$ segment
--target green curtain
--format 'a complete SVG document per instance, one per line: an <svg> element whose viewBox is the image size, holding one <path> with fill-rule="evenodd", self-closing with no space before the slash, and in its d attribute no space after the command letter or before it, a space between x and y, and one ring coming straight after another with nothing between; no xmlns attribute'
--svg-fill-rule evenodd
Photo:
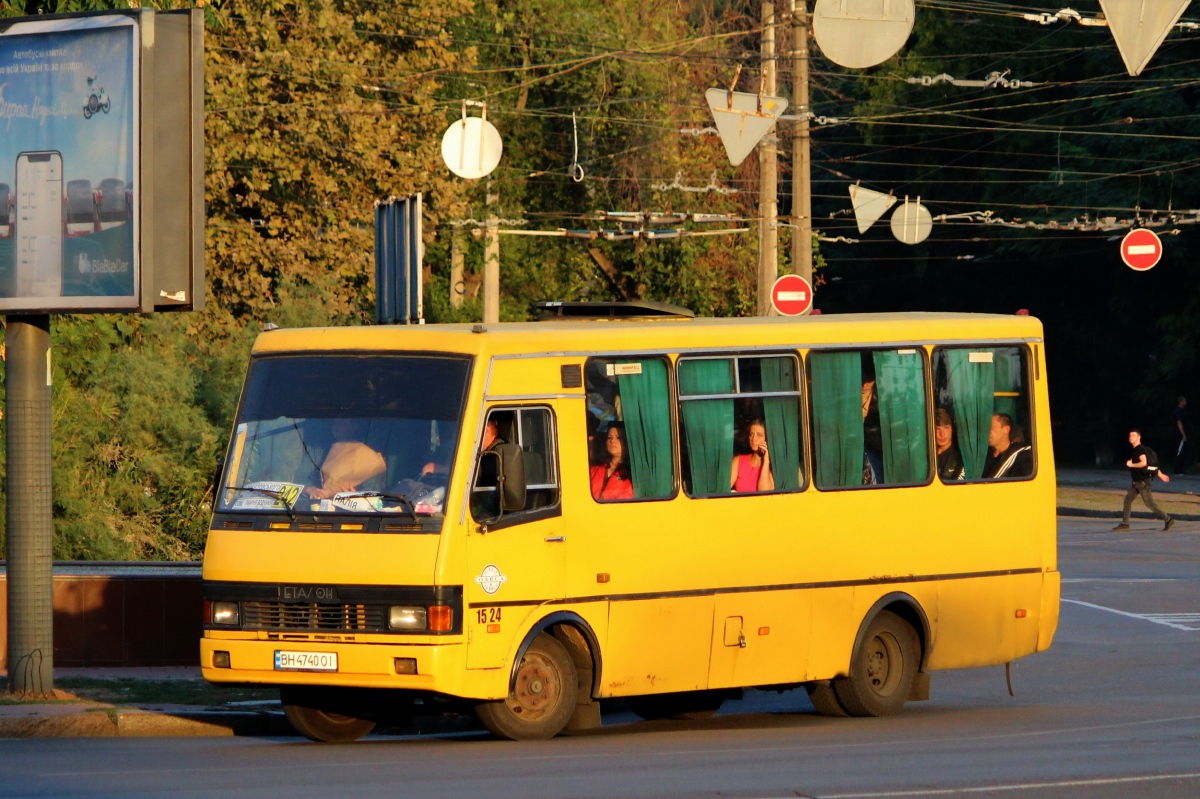
<svg viewBox="0 0 1200 799"><path fill-rule="evenodd" d="M923 360L915 350L905 354L894 350L873 352L873 357L876 373L883 450L884 472L888 483L922 483L928 478L928 441Z"/></svg>
<svg viewBox="0 0 1200 799"><path fill-rule="evenodd" d="M681 401L690 471L692 493L698 495L729 493L734 436L734 403L732 399ZM680 396L733 393L734 387L730 360L723 359L681 360L678 371Z"/></svg>
<svg viewBox="0 0 1200 799"><path fill-rule="evenodd" d="M801 459L798 397L766 397L763 401L769 452L776 490L797 490L800 485L799 471ZM791 358L765 358L760 361L763 391L795 391L797 386L795 361Z"/></svg>
<svg viewBox="0 0 1200 799"><path fill-rule="evenodd" d="M616 362L641 364L641 374L621 374L617 376L622 412L629 452L630 472L635 498L641 499L669 497L673 491L673 472L669 388L666 365L658 358Z"/></svg>
<svg viewBox="0 0 1200 799"><path fill-rule="evenodd" d="M862 373L860 352L814 353L810 358L811 367L814 439L816 454L815 474L817 486L823 488L861 485L864 456L864 436L861 406Z"/></svg>
<svg viewBox="0 0 1200 799"><path fill-rule="evenodd" d="M1019 350L1015 348L999 348L994 350L995 372L995 382L994 391L999 394L1008 394L1020 391L1022 383L1021 359ZM1023 416L1020 412L1020 397L996 396L994 403L994 413L1005 413L1019 425L1023 422Z"/></svg>
<svg viewBox="0 0 1200 799"><path fill-rule="evenodd" d="M970 362L971 351L966 349L944 349L939 352L945 357L953 404L953 416L956 435L965 470L966 479L973 480L981 478L988 451L987 445L994 405L995 377L995 360Z"/></svg>

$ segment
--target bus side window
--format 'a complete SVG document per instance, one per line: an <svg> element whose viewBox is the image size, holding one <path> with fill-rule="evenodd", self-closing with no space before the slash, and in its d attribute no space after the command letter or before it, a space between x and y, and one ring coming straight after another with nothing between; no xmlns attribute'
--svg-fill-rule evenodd
<svg viewBox="0 0 1200 799"><path fill-rule="evenodd" d="M680 358L677 369L680 395L681 459L684 464L685 488L691 497L801 490L805 484L800 410L799 361L794 354L783 355Z"/></svg>
<svg viewBox="0 0 1200 799"><path fill-rule="evenodd" d="M928 481L930 468L924 357L917 347L861 351L815 352L808 356L816 484L820 489L888 485L919 485Z"/></svg>
<svg viewBox="0 0 1200 799"><path fill-rule="evenodd" d="M670 498L675 492L669 373L665 358L590 358L584 367L589 461L589 480L593 498L600 502Z"/></svg>
<svg viewBox="0 0 1200 799"><path fill-rule="evenodd" d="M934 351L933 362L937 425L938 473L943 482L953 483L961 481L1028 479L1035 474L1036 460L1032 434L1032 414L1028 376L1028 350L1024 347L941 347Z"/></svg>

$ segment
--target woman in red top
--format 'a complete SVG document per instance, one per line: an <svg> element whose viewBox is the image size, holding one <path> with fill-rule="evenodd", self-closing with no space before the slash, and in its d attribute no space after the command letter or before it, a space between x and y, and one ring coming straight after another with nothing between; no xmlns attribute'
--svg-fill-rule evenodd
<svg viewBox="0 0 1200 799"><path fill-rule="evenodd" d="M759 418L748 423L746 430L750 453L734 456L731 467L731 490L735 492L753 492L772 491L775 487L766 440L765 422Z"/></svg>
<svg viewBox="0 0 1200 799"><path fill-rule="evenodd" d="M608 426L606 438L606 450L609 457L608 463L592 465L590 469L591 493L596 500L610 500L633 499L634 495L629 467L626 462L626 443L624 425L619 422L613 422Z"/></svg>

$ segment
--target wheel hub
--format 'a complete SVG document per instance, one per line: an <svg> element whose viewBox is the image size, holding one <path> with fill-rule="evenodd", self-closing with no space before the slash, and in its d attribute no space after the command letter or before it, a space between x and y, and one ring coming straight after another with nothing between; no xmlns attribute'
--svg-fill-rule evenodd
<svg viewBox="0 0 1200 799"><path fill-rule="evenodd" d="M549 708L554 706L559 697L561 689L552 665L538 657L526 657L518 671L515 688L510 701L513 710L527 718L542 714Z"/></svg>

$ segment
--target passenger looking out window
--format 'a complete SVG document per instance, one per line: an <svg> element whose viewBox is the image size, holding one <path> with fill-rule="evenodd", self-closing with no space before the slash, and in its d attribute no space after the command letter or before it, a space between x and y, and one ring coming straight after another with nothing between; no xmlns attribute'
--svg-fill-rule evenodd
<svg viewBox="0 0 1200 799"><path fill-rule="evenodd" d="M983 478L997 479L1007 477L1024 477L1032 475L1032 447L1025 443L1023 432L1007 414L993 414L988 439L989 451L983 471Z"/></svg>
<svg viewBox="0 0 1200 799"><path fill-rule="evenodd" d="M731 487L734 492L743 493L774 490L775 484L770 462L765 423L762 419L753 419L745 428L744 434L747 441L749 453L734 455L731 467Z"/></svg>
<svg viewBox="0 0 1200 799"><path fill-rule="evenodd" d="M633 485L628 464L624 425L619 422L610 422L605 438L605 446L608 457L607 462L592 465L590 471L592 497L598 500L618 500L634 498Z"/></svg>
<svg viewBox="0 0 1200 799"><path fill-rule="evenodd" d="M671 432L670 387L667 361L663 358L635 358L615 359L593 358L587 361L584 370L589 450L591 454L589 474L593 497L598 501L669 498L675 494L673 445Z"/></svg>
<svg viewBox="0 0 1200 799"><path fill-rule="evenodd" d="M1035 456L1032 440L1028 437L1032 419L1028 379L1028 350L1023 346L993 347L938 347L933 356L935 392L939 409L945 409L952 423L953 446L962 463L962 477L947 477L940 465L942 458L939 441L939 474L943 480L988 480L1028 478L1034 474Z"/></svg>
<svg viewBox="0 0 1200 799"><path fill-rule="evenodd" d="M939 477L944 481L961 480L965 478L965 471L957 445L954 439L954 430L951 416L945 408L938 408L935 413L935 439L937 459L937 469Z"/></svg>
<svg viewBox="0 0 1200 799"><path fill-rule="evenodd" d="M681 453L685 490L692 496L713 496L762 491L796 491L804 488L803 457L800 417L799 363L795 354L760 356L700 356L680 358L677 371L680 397Z"/></svg>

